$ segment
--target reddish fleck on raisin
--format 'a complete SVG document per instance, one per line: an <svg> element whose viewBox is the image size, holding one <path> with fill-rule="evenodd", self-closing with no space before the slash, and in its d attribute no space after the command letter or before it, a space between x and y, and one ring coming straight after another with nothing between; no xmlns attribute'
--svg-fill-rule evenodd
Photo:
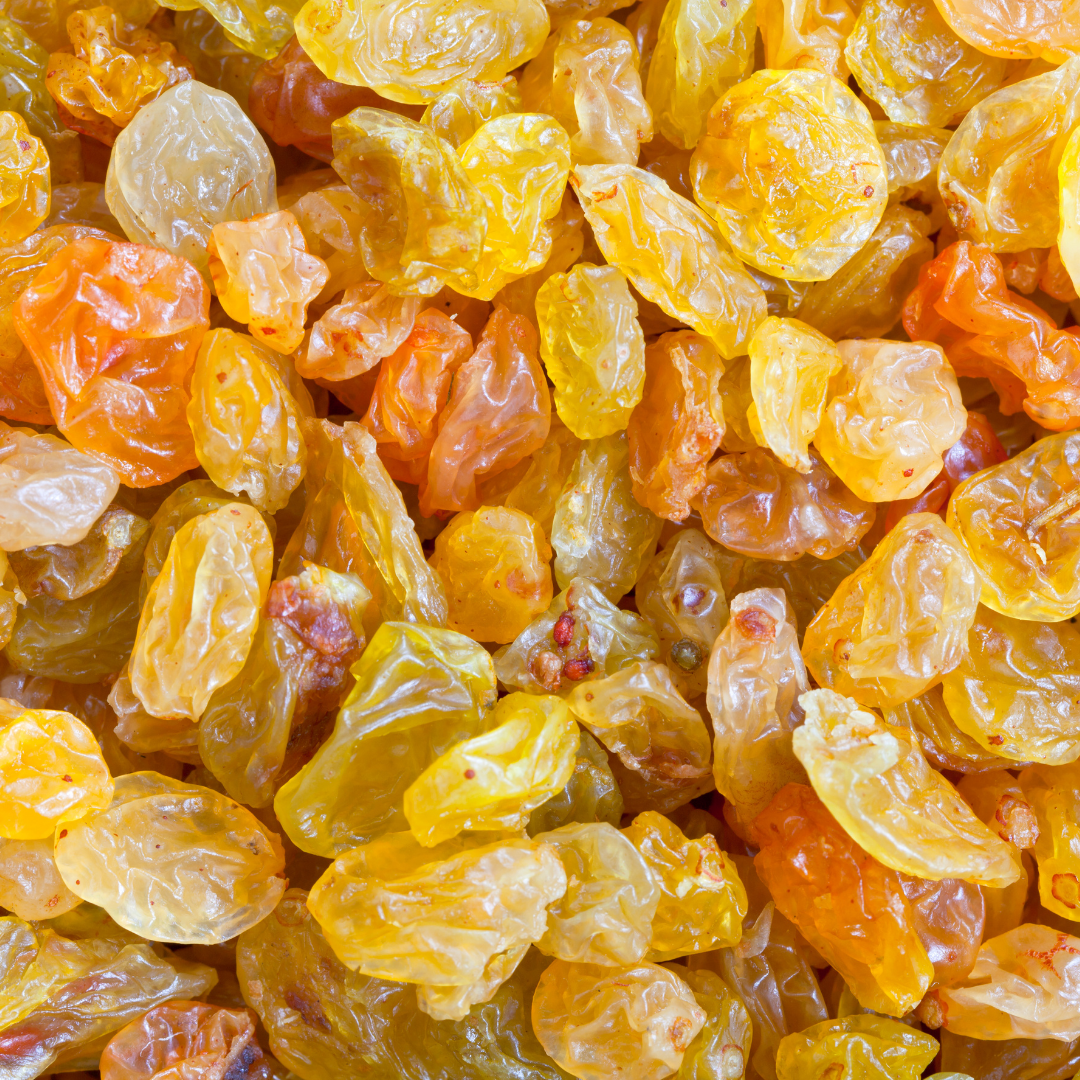
<svg viewBox="0 0 1080 1080"><path fill-rule="evenodd" d="M568 612L563 612L556 621L552 630L552 637L556 645L565 649L572 641L575 622L574 616Z"/></svg>
<svg viewBox="0 0 1080 1080"><path fill-rule="evenodd" d="M737 628L744 637L766 642L775 641L777 626L776 621L769 613L757 608L746 608L734 616Z"/></svg>
<svg viewBox="0 0 1080 1080"><path fill-rule="evenodd" d="M567 661L562 670L562 675L566 678L572 681L578 681L584 678L592 672L595 665L591 658L587 657L581 657Z"/></svg>

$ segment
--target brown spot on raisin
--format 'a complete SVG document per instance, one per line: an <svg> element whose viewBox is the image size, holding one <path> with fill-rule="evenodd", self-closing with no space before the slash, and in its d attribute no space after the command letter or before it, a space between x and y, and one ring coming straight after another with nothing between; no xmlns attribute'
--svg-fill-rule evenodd
<svg viewBox="0 0 1080 1080"><path fill-rule="evenodd" d="M755 608L747 608L737 613L734 617L736 627L742 636L755 640L766 642L776 641L777 621L766 612Z"/></svg>
<svg viewBox="0 0 1080 1080"><path fill-rule="evenodd" d="M317 996L306 994L296 987L292 987L284 993L284 999L288 1007L299 1013L304 1022L308 1026L327 1033L331 1032L331 1026Z"/></svg>

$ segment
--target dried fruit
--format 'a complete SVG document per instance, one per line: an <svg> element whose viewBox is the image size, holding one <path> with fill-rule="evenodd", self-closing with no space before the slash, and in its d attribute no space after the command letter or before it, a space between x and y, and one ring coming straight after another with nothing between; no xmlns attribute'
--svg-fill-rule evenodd
<svg viewBox="0 0 1080 1080"><path fill-rule="evenodd" d="M714 215L720 230L737 255L764 272L795 281L818 281L831 277L869 240L888 203L885 161L867 109L844 84L831 75L803 68L799 71L760 70L726 92L709 113L708 132L696 147L690 168L696 199Z"/></svg>
<svg viewBox="0 0 1080 1080"><path fill-rule="evenodd" d="M549 378L555 385L554 404L561 420L579 439L596 439L625 430L633 408L641 399L646 367L644 339L637 317L637 303L630 294L625 277L616 267L579 263L567 274L552 274L536 294L536 316L540 331L540 354Z"/></svg>
<svg viewBox="0 0 1080 1080"><path fill-rule="evenodd" d="M366 0L348 0L344 3L325 0L308 0L296 17L296 35L303 49L329 78L341 83L370 87L393 101L421 103L433 100L460 78L495 81L539 53L551 25L541 0L502 0L495 4L466 0L399 0L388 8Z"/></svg>
<svg viewBox="0 0 1080 1080"><path fill-rule="evenodd" d="M208 944L227 940L258 922L271 912L285 890L284 861L280 840L243 807L215 791L150 772L135 772L117 777L111 803L74 821L66 821L57 834L55 853L57 866L66 886L79 897L105 909L120 926L150 940Z"/></svg>
<svg viewBox="0 0 1080 1080"><path fill-rule="evenodd" d="M1020 878L1019 857L976 817L949 782L927 764L912 732L885 724L876 714L860 708L857 703L826 689L801 694L799 702L805 713L804 723L792 733L792 750L806 770L815 791L853 840L887 867L928 880L957 878L1000 889Z"/></svg>
<svg viewBox="0 0 1080 1080"><path fill-rule="evenodd" d="M532 1026L543 1047L559 1066L582 1080L600 1080L617 1075L632 1080L660 1080L678 1070L693 1039L705 1024L707 1014L697 1003L690 987L671 970L648 962L620 969L556 960L542 975L532 1004Z"/></svg>
<svg viewBox="0 0 1080 1080"><path fill-rule="evenodd" d="M800 654L794 616L786 596L780 589L753 589L732 598L728 623L714 642L708 664L708 706L714 733L713 771L718 791L731 803L737 819L746 829L786 783L805 783L806 774L792 750L792 732L802 723L803 710L798 698L808 689L806 671Z"/></svg>
<svg viewBox="0 0 1080 1080"><path fill-rule="evenodd" d="M17 300L13 314L16 329L40 372L56 424L72 445L108 463L129 486L144 487L165 483L196 464L194 444L185 413L196 352L209 324L209 293L195 269L182 259L153 247L85 237L64 247L54 255Z"/></svg>
<svg viewBox="0 0 1080 1080"><path fill-rule="evenodd" d="M532 811L563 790L574 771L579 742L577 726L563 701L555 696L514 693L500 699L492 715L490 731L458 743L435 760L404 792L404 813L414 837L425 847L433 847L463 832L519 831L529 820Z"/></svg>
<svg viewBox="0 0 1080 1080"><path fill-rule="evenodd" d="M661 336L645 350L645 377L641 400L631 413L627 428L634 499L661 517L680 522L690 513L690 502L706 484L706 465L720 445L725 425L719 383L724 367L711 341L692 331L679 331Z"/></svg>
<svg viewBox="0 0 1080 1080"><path fill-rule="evenodd" d="M923 692L960 663L967 643L967 634L976 616L980 584L976 568L956 534L935 514L914 514L903 517L857 570L843 581L806 629L802 651L807 667L818 683L873 708L894 706Z"/></svg>
<svg viewBox="0 0 1080 1080"><path fill-rule="evenodd" d="M294 216L287 211L277 211L240 221L223 222L213 226L207 246L208 269L219 300L228 315L238 322L247 323L250 332L260 342L281 353L292 353L301 343L308 304L317 297L329 278L329 270L321 259L307 251L303 234Z"/></svg>
<svg viewBox="0 0 1080 1080"><path fill-rule="evenodd" d="M538 525L524 513L503 507L481 507L475 511L461 511L436 538L432 564L446 585L449 606L448 627L480 641L490 641L505 644L511 641L552 602L552 584L548 564L552 552Z"/></svg>

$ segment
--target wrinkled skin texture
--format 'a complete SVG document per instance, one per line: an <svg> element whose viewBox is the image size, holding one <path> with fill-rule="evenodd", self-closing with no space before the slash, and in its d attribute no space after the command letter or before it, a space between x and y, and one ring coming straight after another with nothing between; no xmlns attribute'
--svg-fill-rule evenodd
<svg viewBox="0 0 1080 1080"><path fill-rule="evenodd" d="M814 690L799 697L806 721L793 734L793 751L806 770L815 791L853 840L889 868L925 879L957 878L1000 889L1017 880L1021 873L1018 856L977 818L949 782L927 764L912 732L884 724L876 714L859 708L858 703L827 690Z"/></svg>
<svg viewBox="0 0 1080 1080"><path fill-rule="evenodd" d="M961 122L966 112L1003 83L1013 67L1003 58L989 56L956 36L932 0L923 0L904 6L893 0L872 0L862 5L844 50L846 61L863 91L882 107L890 121L943 127Z"/></svg>
<svg viewBox="0 0 1080 1080"><path fill-rule="evenodd" d="M16 244L33 232L46 217L49 211L51 186L48 156L43 142L30 133L23 118L17 112L0 112L0 244Z"/></svg>
<svg viewBox="0 0 1080 1080"><path fill-rule="evenodd" d="M485 206L487 228L477 266L475 286L468 280L453 283L463 294L490 301L503 287L519 276L542 269L552 250L553 233L549 223L559 212L571 164L571 146L566 131L548 115L518 113L499 116L483 124L458 150L464 172L477 189Z"/></svg>
<svg viewBox="0 0 1080 1080"><path fill-rule="evenodd" d="M816 975L807 958L809 950L795 926L776 910L776 906L755 871L753 860L745 856L733 856L748 892L748 914L744 924L744 938L737 946L691 957L688 962L692 969L719 974L743 1002L752 1022L752 1043L743 1053L751 1076L755 1070L761 1077L776 1080L775 1062L778 1044L787 1035L827 1019L829 1014Z"/></svg>
<svg viewBox="0 0 1080 1080"><path fill-rule="evenodd" d="M896 705L922 693L960 663L976 613L980 586L976 569L954 532L932 513L906 515L878 545L869 559L842 582L806 630L802 652L808 669L818 683L867 706L881 708Z"/></svg>
<svg viewBox="0 0 1080 1080"><path fill-rule="evenodd" d="M843 53L844 43L855 21L856 7L845 0L762 0L759 6L758 20L763 40L766 67L777 69L804 68L833 75L840 79L846 79L848 74Z"/></svg>
<svg viewBox="0 0 1080 1080"><path fill-rule="evenodd" d="M479 80L459 78L423 110L420 121L433 129L439 137L460 149L485 122L501 115L522 111L521 96L515 76L508 75L498 80Z"/></svg>
<svg viewBox="0 0 1080 1080"><path fill-rule="evenodd" d="M964 482L949 501L948 520L978 569L982 584L981 603L1015 619L1049 621L1068 619L1080 612L1080 521L1072 511L1080 486L1080 435L1064 434L1044 438L1028 449Z"/></svg>
<svg viewBox="0 0 1080 1080"><path fill-rule="evenodd" d="M309 1080L335 1080L355 1074L361 1060L365 1076L377 1080L484 1080L500 1075L526 1075L543 1080L567 1080L543 1052L527 1019L535 984L549 960L531 951L489 1002L475 1005L466 1019L435 1022L418 1010L416 989L411 985L384 981L350 971L337 958L305 906L305 893L291 889L270 917L241 937L237 954L237 970L246 1000L257 1012L269 1032L271 1049L277 1059Z"/></svg>
<svg viewBox="0 0 1080 1080"><path fill-rule="evenodd" d="M43 228L19 243L0 248L0 361L0 415L11 420L50 425L54 422L44 384L31 355L18 335L14 321L15 304L23 291L52 256L73 241L89 235L108 240L106 234L97 229L74 225L60 225Z"/></svg>
<svg viewBox="0 0 1080 1080"><path fill-rule="evenodd" d="M660 133L676 147L692 150L704 133L709 111L723 93L746 74L752 65L756 24L754 1L749 0L718 6L699 0L681 0L665 8L657 32L657 39L648 70L647 100Z"/></svg>
<svg viewBox="0 0 1080 1080"><path fill-rule="evenodd" d="M809 787L793 784L785 786L752 825L752 839L762 847L753 863L781 912L795 923L809 942L840 973L863 1007L900 1017L920 1001L934 977L934 970L917 933L912 909L902 890L899 875L876 861L852 841Z"/></svg>
<svg viewBox="0 0 1080 1080"><path fill-rule="evenodd" d="M148 712L159 717L185 716L197 722L213 691L240 672L253 641L260 610L269 588L273 554L271 537L259 514L251 506L235 503L189 521L174 536L164 566L147 594L130 663L132 688Z"/></svg>
<svg viewBox="0 0 1080 1080"><path fill-rule="evenodd" d="M577 964L555 961L542 975L532 1005L532 1026L547 1054L579 1080L603 1080L614 1075L629 1080L660 1080L678 1069L692 1040L705 1024L706 1012L696 1002L690 987L672 971L649 962L617 969L591 964Z"/></svg>
<svg viewBox="0 0 1080 1080"><path fill-rule="evenodd" d="M119 478L110 466L72 448L67 442L52 435L38 435L33 430L0 424L0 550L15 552L44 545L73 545L84 538L114 497L119 487Z"/></svg>
<svg viewBox="0 0 1080 1080"><path fill-rule="evenodd" d="M340 427L327 421L304 420L303 433L316 475L323 474L323 483L306 487L304 513L282 556L278 576L299 573L305 558L337 572L356 572L372 595L368 631L373 631L381 619L403 619L437 627L444 625L447 613L446 597L439 577L425 562L422 548L402 496L379 459L376 442L363 426L349 421Z"/></svg>
<svg viewBox="0 0 1080 1080"><path fill-rule="evenodd" d="M535 835L536 841L549 844L563 864L567 882L565 893L549 905L546 930L536 943L541 952L561 960L584 964L618 967L640 961L651 944L651 929L662 892L646 858L629 838L605 822L566 825L554 831Z"/></svg>
<svg viewBox="0 0 1080 1080"><path fill-rule="evenodd" d="M108 805L113 793L112 781L97 742L89 728L69 712L24 708L16 701L0 697L0 836L7 839L33 840L51 837L59 821L98 810Z"/></svg>
<svg viewBox="0 0 1080 1080"><path fill-rule="evenodd" d="M720 445L725 428L722 400L718 386L724 366L711 341L692 331L678 331L663 335L644 351L645 375L642 398L630 416L627 431L630 453L630 469L635 499L661 517L680 522L690 513L690 502L706 484L706 465Z"/></svg>
<svg viewBox="0 0 1080 1080"><path fill-rule="evenodd" d="M964 1080L965 1076L981 1075L987 1080L1007 1080L1026 1071L1039 1080L1065 1080L1080 1063L1080 1041L1062 1042L1052 1039L1017 1039L986 1041L957 1035L946 1029L937 1032L942 1048L941 1064L943 1069L955 1069L956 1073L945 1071L938 1080Z"/></svg>
<svg viewBox="0 0 1080 1080"><path fill-rule="evenodd" d="M551 427L542 447L517 465L481 484L479 490L484 503L499 504L528 513L549 538L559 496L583 444L563 424L556 413L551 416Z"/></svg>
<svg viewBox="0 0 1080 1080"><path fill-rule="evenodd" d="M293 34L292 22L301 6L300 0L282 0L267 4L253 0L201 0L197 5L190 0L170 0L170 5L179 10L201 7L218 21L233 40L248 52L265 59L276 56Z"/></svg>
<svg viewBox="0 0 1080 1080"><path fill-rule="evenodd" d="M169 42L160 40L152 31L126 25L121 15L110 6L97 6L87 10L73 12L66 25L72 46L50 56L45 85L61 110L65 121L76 130L111 145L117 133L131 121L140 108L174 85L194 77L193 67Z"/></svg>
<svg viewBox="0 0 1080 1080"><path fill-rule="evenodd" d="M50 544L8 553L8 564L17 577L20 590L28 597L43 595L62 601L78 599L107 584L115 574L126 555L139 545L144 545L149 531L149 522L113 503L97 520L83 539L71 545Z"/></svg>
<svg viewBox="0 0 1080 1080"><path fill-rule="evenodd" d="M281 841L242 806L210 789L174 780L153 772L135 772L117 778L112 803L105 809L64 825L57 834L55 856L62 879L73 893L105 909L120 926L151 940L210 944L231 938L261 920L273 909L286 887Z"/></svg>
<svg viewBox="0 0 1080 1080"><path fill-rule="evenodd" d="M306 390L296 386L301 401L294 397L290 383L299 383L294 374L290 381L291 366L255 340L224 328L207 333L201 344L192 377L187 416L195 441L195 453L209 477L221 488L237 496L245 492L257 509L274 512L283 508L306 473L307 453L300 429L300 417L311 408Z"/></svg>
<svg viewBox="0 0 1080 1080"><path fill-rule="evenodd" d="M53 256L15 304L14 323L43 380L51 411L62 433L78 449L90 450L117 471L128 486L142 487L165 483L196 464L193 439L184 414L196 351L208 326L209 292L193 268L178 257L140 244L113 243L88 237L72 243Z"/></svg>
<svg viewBox="0 0 1080 1080"><path fill-rule="evenodd" d="M617 164L636 165L640 143L649 141L653 133L651 108L645 102L638 66L638 51L630 31L612 20L603 18L566 22L548 41L539 56L525 69L520 85L524 107L552 115L570 135L570 148L575 164L590 165Z"/></svg>
<svg viewBox="0 0 1080 1080"><path fill-rule="evenodd" d="M352 671L356 684L338 715L332 733L306 765L280 789L275 799L275 812L287 836L302 850L332 858L391 830L407 828L402 802L406 788L434 761L455 744L489 729L496 682L489 654L480 646L453 631L389 622L380 626Z"/></svg>
<svg viewBox="0 0 1080 1080"><path fill-rule="evenodd" d="M905 205L893 205L886 209L878 225L862 248L829 279L800 288L800 297L789 313L836 341L855 337L872 338L887 335L899 321L904 301L915 286L921 264L933 257L934 247L928 237L933 230L933 222L929 216ZM936 175L936 160L930 175Z"/></svg>
<svg viewBox="0 0 1080 1080"><path fill-rule="evenodd" d="M140 607L144 600L149 587L160 573L168 555L172 540L178 530L194 517L215 511L236 501L247 502L244 498L234 500L209 480L195 480L181 485L162 501L150 520L151 532L147 543L140 587Z"/></svg>
<svg viewBox="0 0 1080 1080"><path fill-rule="evenodd" d="M718 847L714 835L707 833L699 839L689 840L676 825L659 813L648 811L637 816L623 832L643 856L659 886L660 898L653 920L647 960L658 962L733 945L742 937L742 920L746 913L746 893L733 863Z"/></svg>
<svg viewBox="0 0 1080 1080"><path fill-rule="evenodd" d="M1073 293L1080 278L1080 188L1075 179L1080 158L1080 139L1074 130L1064 149L1058 168L1059 200L1059 216L1060 220L1057 242L1058 259L1066 271Z"/></svg>
<svg viewBox="0 0 1080 1080"><path fill-rule="evenodd" d="M630 293L624 276L616 267L579 263L567 274L554 274L541 285L536 297L536 317L540 332L540 354L549 377L555 385L554 406L563 422L578 439L600 438L623 430L641 397L646 375L645 343L637 315L637 304Z"/></svg>
<svg viewBox="0 0 1080 1080"><path fill-rule="evenodd" d="M219 1071L248 1080L269 1080L273 1072L256 1039L254 1015L248 1010L224 1008L196 1002L172 1002L156 1007L123 1028L112 1037L101 1056L102 1080L149 1080L175 1072L199 1069Z"/></svg>
<svg viewBox="0 0 1080 1080"><path fill-rule="evenodd" d="M320 171L314 175L327 186L318 186L313 190L306 184L302 191L288 192L284 184L279 190L282 208L289 209L297 219L309 250L326 262L331 275L317 301L321 305L328 303L340 292L370 279L364 263L362 243L366 234L367 210L364 203L346 184L336 182L337 176L332 170Z"/></svg>
<svg viewBox="0 0 1080 1080"><path fill-rule="evenodd" d="M541 1L478 3L474 0L399 0L386 7L367 0L350 0L345 4L333 4L323 0L308 0L296 18L296 35L301 46L327 77L349 85L368 86L395 102L424 103L435 99L458 79L497 80L539 53L551 25Z"/></svg>
<svg viewBox="0 0 1080 1080"><path fill-rule="evenodd" d="M630 664L604 679L579 685L568 695L567 702L577 719L621 761L627 770L641 774L646 782L669 789L673 796L709 777L708 767L710 752L708 733L699 712L678 694L664 665L647 660Z"/></svg>
<svg viewBox="0 0 1080 1080"><path fill-rule="evenodd" d="M290 354L301 344L308 304L317 297L329 278L329 270L321 259L307 251L303 234L292 213L280 210L244 220L219 223L212 228L207 248L208 268L219 302L231 318L247 325L253 337L277 352Z"/></svg>
<svg viewBox="0 0 1080 1080"><path fill-rule="evenodd" d="M831 76L807 70L789 72L768 70L756 73L724 94L710 114L707 134L697 146L691 165L695 196L715 217L721 232L738 255L762 271L795 281L818 281L831 277L870 238L888 202L885 162L867 110L843 84Z"/></svg>
<svg viewBox="0 0 1080 1080"><path fill-rule="evenodd" d="M358 240L367 272L401 294L433 295L446 283L457 282L472 289L478 284L477 269L488 223L483 196L465 172L453 147L425 126L407 118L364 106L333 123L334 168L360 198L363 224Z"/></svg>
<svg viewBox="0 0 1080 1080"><path fill-rule="evenodd" d="M542 446L550 427L551 399L537 354L537 333L530 322L499 305L489 319L471 357L457 369L445 407L439 415L437 433L432 444L427 474L420 496L421 511L429 515L435 510L470 510L481 506L476 486L479 481L509 469Z"/></svg>
<svg viewBox="0 0 1080 1080"><path fill-rule="evenodd" d="M948 769L962 773L978 773L1000 769L1008 761L986 749L959 728L944 704L941 685L896 706L883 708L884 718L890 725L909 728L915 735L928 762L938 769Z"/></svg>
<svg viewBox="0 0 1080 1080"><path fill-rule="evenodd" d="M1080 1014L1073 995L1064 987L1071 986L1080 953L1080 940L1047 926L1025 923L1015 929L983 943L976 962L965 984L933 992L944 1028L959 1035L990 1040L1022 1038L1056 1039L1065 1042L1080 1036Z"/></svg>
<svg viewBox="0 0 1080 1080"><path fill-rule="evenodd" d="M21 114L30 132L45 144L53 184L61 185L80 181L83 175L82 156L78 136L60 121L55 103L45 85L51 41L46 41L39 27L33 27L33 38L18 23L18 13L8 4L4 16L0 16L0 62L4 69L4 84L0 94L0 107ZM57 46L64 43L63 27L59 27Z"/></svg>
<svg viewBox="0 0 1080 1080"><path fill-rule="evenodd" d="M467 331L438 311L429 308L420 313L399 345L385 357L379 369L363 421L376 440L380 458L393 478L406 482L423 482L426 478L429 457L436 438L438 418L448 401L452 381L457 370L473 353L473 342ZM397 336L394 332L394 337L379 349L386 349Z"/></svg>
<svg viewBox="0 0 1080 1080"><path fill-rule="evenodd" d="M60 600L44 593L30 598L20 607L4 655L11 666L20 671L73 683L92 683L122 669L133 645L139 617L138 586L146 539L145 532L123 554L110 578L102 585L73 600Z"/></svg>
<svg viewBox="0 0 1080 1080"><path fill-rule="evenodd" d="M737 1079L744 1074L749 1056L752 1036L752 1024L746 1007L728 985L714 972L703 969L692 970L680 965L677 974L691 987L696 1002L706 1013L706 1022L687 1049L677 1075L680 1080L709 1080L714 1077Z"/></svg>
<svg viewBox="0 0 1080 1080"><path fill-rule="evenodd" d="M953 492L967 478L1008 459L1008 455L987 418L981 413L968 411L964 433L942 454L943 468L934 480L918 495L911 499L894 501L885 516L885 528L890 528L906 513L932 512L943 513Z"/></svg>
<svg viewBox="0 0 1080 1080"><path fill-rule="evenodd" d="M579 742L570 777L564 788L532 812L527 827L528 834L533 837L545 832L550 832L566 824L605 822L617 827L621 820L623 808L622 796L603 747L587 732L579 731Z"/></svg>
<svg viewBox="0 0 1080 1080"><path fill-rule="evenodd" d="M465 831L519 831L529 822L532 811L565 789L576 767L580 731L562 700L552 695L533 695L517 692L499 700L492 718L496 726L476 737L459 743L435 761L405 790L404 813L414 836L424 847L433 847ZM461 784L462 776L471 783Z"/></svg>
<svg viewBox="0 0 1080 1080"><path fill-rule="evenodd" d="M1080 921L1080 849L1076 838L1077 824L1080 813L1076 784L1080 771L1075 764L1062 766L1036 765L1023 771L1019 779L1021 788L1035 817L1035 830L1016 828L1018 842L1029 841L1033 833L1037 832L1032 851L1038 866L1040 900L1044 908L1069 921Z"/></svg>
<svg viewBox="0 0 1080 1080"><path fill-rule="evenodd" d="M512 643L494 654L495 671L502 685L536 694L548 692L567 696L580 682L601 679L636 661L655 659L659 652L657 633L640 615L616 607L590 579L579 577L571 580L564 591L554 598L547 611L532 621Z"/></svg>
<svg viewBox="0 0 1080 1080"><path fill-rule="evenodd" d="M1021 408L1041 426L1062 431L1080 425L1080 340L1075 334L1060 330L1041 308L1008 289L1000 260L987 247L960 240L920 269L918 285L904 304L904 327L912 338L940 344L958 376L988 377L998 392L1002 411L1012 414Z"/></svg>
<svg viewBox="0 0 1080 1080"><path fill-rule="evenodd" d="M173 999L195 999L211 991L218 979L213 968L160 952L113 923L106 915L75 912L52 923L34 926L10 915L0 920L0 953L5 959L5 1006L0 1023L0 1067L14 1080L30 1080L53 1067L95 1068L102 1048L113 1033L155 1006Z"/></svg>
<svg viewBox="0 0 1080 1080"><path fill-rule="evenodd" d="M1058 208L1056 199L1044 197L1044 192L1052 190L1065 144L1080 115L1080 60L1074 58L1057 68L1003 88L984 98L963 119L941 157L938 179L941 195L960 236L988 246L994 251L1015 252L1034 247L1050 247L1058 236Z"/></svg>
<svg viewBox="0 0 1080 1080"><path fill-rule="evenodd" d="M749 344L751 394L753 399L749 421L756 439L771 450L782 463L804 474L813 470L808 448L821 423L831 379L842 371L843 361L835 345L824 335L798 320L769 317L760 324Z"/></svg>
<svg viewBox="0 0 1080 1080"><path fill-rule="evenodd" d="M872 339L840 342L839 351L843 365L815 438L815 446L844 483L864 500L882 502L916 496L942 470L941 455L963 435L967 417L954 374L941 348L931 344L909 344Z"/></svg>
<svg viewBox="0 0 1080 1080"><path fill-rule="evenodd" d="M792 750L792 731L802 723L803 711L798 697L808 689L806 671L800 654L793 612L783 592L778 589L755 589L733 596L729 622L714 642L709 660L707 702L714 733L713 772L718 791L727 799L745 830L786 783L806 783L806 773Z"/></svg>
<svg viewBox="0 0 1080 1080"><path fill-rule="evenodd" d="M940 10L952 28L960 37L985 53L998 56L1024 58L1043 57L1053 63L1060 63L1075 52L1078 12L1069 4L1050 12L1027 0L1012 0L999 6L988 5L977 0L946 0Z"/></svg>
<svg viewBox="0 0 1080 1080"><path fill-rule="evenodd" d="M49 919L64 914L83 902L65 886L56 867L53 855L52 835L48 839L28 840L0 839L0 905L18 917L29 921Z"/></svg>
<svg viewBox="0 0 1080 1080"><path fill-rule="evenodd" d="M484 979L505 953L512 953L542 936L547 906L566 892L566 878L554 847L542 842L513 838L479 847L475 842L452 841L433 849L424 849L408 834L396 834L358 848L338 858L313 887L307 904L342 963L363 974L421 983L433 987L467 987Z"/></svg>
<svg viewBox="0 0 1080 1080"><path fill-rule="evenodd" d="M371 595L354 574L341 574L307 563L299 575L282 578L271 586L261 621L242 670L212 694L197 726L199 758L233 798L253 808L269 806L278 787L307 762L328 729L331 717L351 688L349 669L359 656L365 641L363 619Z"/></svg>
<svg viewBox="0 0 1080 1080"><path fill-rule="evenodd" d="M447 627L479 640L508 644L550 605L553 593L550 569L551 549L538 525L527 514L502 507L482 507L456 515L436 539L432 563L446 586L449 609Z"/></svg>
<svg viewBox="0 0 1080 1080"><path fill-rule="evenodd" d="M843 484L815 450L809 451L810 470L804 474L780 462L769 450L757 448L741 453L724 454L708 466L705 484L692 503L710 537L732 551L764 559L790 561L809 553L821 559L830 559L855 547L874 523L876 512L874 506L864 501Z"/></svg>
<svg viewBox="0 0 1080 1080"><path fill-rule="evenodd" d="M743 354L748 338L766 314L765 297L759 285L730 253L710 217L690 201L672 191L662 178L627 165L576 166L570 180L605 260L620 269L644 298L656 304L666 313L713 341L724 360Z"/></svg>
<svg viewBox="0 0 1080 1080"><path fill-rule="evenodd" d="M656 630L661 644L660 654L677 688L689 700L706 690L709 652L728 619L728 607L723 580L723 567L719 549L698 529L685 529L678 532L650 562L634 589L637 608Z"/></svg>
<svg viewBox="0 0 1080 1080"><path fill-rule="evenodd" d="M276 57L266 60L255 72L250 91L249 107L256 124L279 146L294 146L305 153L328 164L333 158L331 124L360 106L389 107L393 105L366 88L350 86L328 79L306 54L294 36Z"/></svg>
<svg viewBox="0 0 1080 1080"><path fill-rule="evenodd" d="M843 1076L850 1068L850 1074L868 1080L918 1080L938 1052L938 1041L931 1036L914 1030L904 1024L887 1018L855 1014L815 1025L800 1033L787 1036L779 1045L776 1065L778 1080L822 1080L833 1075Z"/></svg>
<svg viewBox="0 0 1080 1080"><path fill-rule="evenodd" d="M214 224L242 220L276 210L275 165L259 132L229 95L191 80L173 87L142 109L117 138L109 162L104 191L110 209L132 241L161 247L185 258L208 277L206 247Z"/></svg>
<svg viewBox="0 0 1080 1080"><path fill-rule="evenodd" d="M930 988L953 985L963 980L974 966L981 940L992 936L988 913L993 901L1012 893L1017 885L1026 891L1027 877L1026 871L1014 885L1001 889L978 886L964 880L948 878L937 882L901 874L901 887L911 905L917 933L934 968L934 979Z"/></svg>
<svg viewBox="0 0 1080 1080"><path fill-rule="evenodd" d="M352 379L370 370L381 360L394 354L412 335L423 301L418 297L397 297L383 283L365 282L346 289L341 301L322 314L313 324L308 341L295 360L297 370L303 377L334 382ZM428 318L439 313L430 311ZM417 345L421 339L412 338Z"/></svg>
<svg viewBox="0 0 1080 1080"><path fill-rule="evenodd" d="M661 528L661 521L635 498L630 463L630 450L626 436L619 434L587 442L583 445L556 504L551 531L551 543L556 553L554 568L557 583L565 589L575 577L588 577L614 603L632 589L654 552Z"/></svg>
<svg viewBox="0 0 1080 1080"><path fill-rule="evenodd" d="M1080 689L1077 665L1080 661L1080 632L1072 622L1043 623L1010 618L981 605L968 634L967 650L959 665L945 676L942 683L943 703L959 728L989 754L1057 766L1080 758L1080 743L1075 736L1074 718L1078 716Z"/></svg>

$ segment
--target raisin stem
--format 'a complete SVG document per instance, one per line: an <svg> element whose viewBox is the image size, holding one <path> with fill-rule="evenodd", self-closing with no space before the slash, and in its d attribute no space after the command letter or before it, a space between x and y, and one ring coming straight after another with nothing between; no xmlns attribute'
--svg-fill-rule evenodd
<svg viewBox="0 0 1080 1080"><path fill-rule="evenodd" d="M1078 486L1036 515L1025 527L1025 532L1029 541L1034 542L1037 532L1052 521L1080 506L1080 486Z"/></svg>

